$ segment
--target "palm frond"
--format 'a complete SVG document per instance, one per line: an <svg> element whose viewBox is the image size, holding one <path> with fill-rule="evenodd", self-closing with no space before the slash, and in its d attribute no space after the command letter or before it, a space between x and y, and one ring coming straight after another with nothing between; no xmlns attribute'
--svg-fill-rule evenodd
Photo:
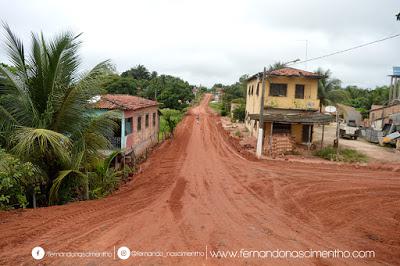
<svg viewBox="0 0 400 266"><path fill-rule="evenodd" d="M50 204L54 204L57 202L58 198L58 194L60 187L65 180L67 178L72 175L76 175L83 179L83 180L87 181L88 177L88 176L77 170L64 170L59 172L57 176L54 180L52 186L50 190L49 198L49 202Z"/></svg>
<svg viewBox="0 0 400 266"><path fill-rule="evenodd" d="M24 46L22 42L12 31L7 23L3 23L3 28L5 29L6 33L5 35L7 40L6 43L7 50L9 57L11 61L18 71L18 74L24 77L25 81L26 80L28 79L27 70L27 66L25 60L25 55Z"/></svg>
<svg viewBox="0 0 400 266"><path fill-rule="evenodd" d="M15 145L13 151L21 157L28 157L47 154L51 153L57 157L53 159L60 159L64 161L68 160L70 153L70 149L71 143L69 138L61 134L47 129L37 128L20 127L16 132L13 137L12 141Z"/></svg>

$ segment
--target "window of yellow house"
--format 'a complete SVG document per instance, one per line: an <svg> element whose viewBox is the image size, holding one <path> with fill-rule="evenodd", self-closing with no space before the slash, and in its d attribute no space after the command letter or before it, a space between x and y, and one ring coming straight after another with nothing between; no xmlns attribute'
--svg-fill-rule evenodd
<svg viewBox="0 0 400 266"><path fill-rule="evenodd" d="M287 84L275 83L271 83L270 86L270 90L269 95L275 97L286 97L287 95Z"/></svg>
<svg viewBox="0 0 400 266"><path fill-rule="evenodd" d="M305 86L301 84L296 84L295 91L295 98L298 99L304 99L304 90Z"/></svg>
<svg viewBox="0 0 400 266"><path fill-rule="evenodd" d="M259 94L259 85L261 84L257 83L256 95L258 96Z"/></svg>

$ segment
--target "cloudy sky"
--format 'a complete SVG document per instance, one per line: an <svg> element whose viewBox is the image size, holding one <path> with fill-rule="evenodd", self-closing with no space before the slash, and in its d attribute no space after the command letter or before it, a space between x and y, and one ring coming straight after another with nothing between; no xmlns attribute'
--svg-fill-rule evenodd
<svg viewBox="0 0 400 266"><path fill-rule="evenodd" d="M400 4L398 0L340 0L331 1L311 0L200 0L151 0L141 1L129 0L97 1L83 0L0 0L0 19L8 23L13 30L28 43L31 31L38 32L42 31L49 37L63 30L71 30L77 33L83 32L81 39L83 43L81 51L83 60L82 68L87 69L105 59L111 59L119 73L139 63L159 73L176 75L192 83L210 86L219 82L227 84L233 83L243 74L252 74L262 70L263 66L279 61L287 62L298 58L304 60L306 56L306 39L308 43L308 59L379 39L400 32L400 22L395 21L395 14L400 12ZM373 87L389 83L388 76L393 65L400 65L400 37L365 48L296 66L303 69L314 70L319 67L328 68L345 84ZM4 49L0 49L0 61L7 62Z"/></svg>

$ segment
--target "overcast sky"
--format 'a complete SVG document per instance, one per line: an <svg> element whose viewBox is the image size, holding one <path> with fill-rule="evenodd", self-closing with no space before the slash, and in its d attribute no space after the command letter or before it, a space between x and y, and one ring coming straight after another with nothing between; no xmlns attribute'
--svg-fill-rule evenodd
<svg viewBox="0 0 400 266"><path fill-rule="evenodd" d="M306 52L306 40L308 40L308 59L392 35L400 32L400 22L395 21L395 14L400 12L400 4L398 0L340 0L331 1L311 0L256 0L252 1L218 0L155 0L129 1L115 0L111 1L67 0L0 0L0 19L6 22L20 37L29 42L30 32L44 32L47 37L64 30L71 30L77 33L83 32L81 39L83 43L81 51L83 60L82 69L88 69L100 61L111 58L119 73L139 63L156 72L179 76L193 84L202 84L210 87L215 83L229 84L234 82L243 74L252 74L262 70L263 66L279 61L290 61L298 58L304 61ZM295 66L302 69L314 70L319 67L328 68L346 85L354 85L369 87L388 84L392 66L400 65L400 37L391 40L343 54ZM3 48L0 52L0 61L7 62Z"/></svg>

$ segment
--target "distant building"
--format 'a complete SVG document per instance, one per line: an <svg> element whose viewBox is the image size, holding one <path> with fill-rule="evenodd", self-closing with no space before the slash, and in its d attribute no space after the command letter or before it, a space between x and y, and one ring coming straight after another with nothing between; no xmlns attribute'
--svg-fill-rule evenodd
<svg viewBox="0 0 400 266"><path fill-rule="evenodd" d="M262 88L262 77L263 73L258 73L252 76L247 80L246 103L246 126L255 137L258 133L258 128L262 89L265 89L264 110L264 123L263 127L265 132L264 147L272 144L273 147L284 146L290 150L294 144L305 144L310 145L313 141L314 124L328 124L331 120L331 116L319 113L318 84L320 77L318 74L294 68L287 67L269 72L266 81L265 88ZM276 139L275 143L275 135L279 135Z"/></svg>
<svg viewBox="0 0 400 266"><path fill-rule="evenodd" d="M214 97L214 101L220 102L222 101L222 97L224 92L223 88L216 88L215 90Z"/></svg>
<svg viewBox="0 0 400 266"><path fill-rule="evenodd" d="M390 116L396 114L400 113L400 103L394 103L392 104L387 106L377 105L372 105L371 109L369 112L369 126L377 130L382 130L385 125L386 124L390 124L391 120Z"/></svg>
<svg viewBox="0 0 400 266"><path fill-rule="evenodd" d="M137 154L141 154L146 149L156 144L158 140L159 123L158 108L158 102L139 97L128 95L108 94L106 95L102 95L96 103L96 107L99 111L114 110L121 112L121 119L119 122L120 127L115 133L111 140L111 142L114 148L124 150L126 154L133 151Z"/></svg>
<svg viewBox="0 0 400 266"><path fill-rule="evenodd" d="M393 74L389 75L391 79L389 91L389 97L387 105L372 105L369 111L369 118L368 120L369 126L377 130L382 130L386 124L391 124L391 115L394 115L400 113L400 67L393 67Z"/></svg>

